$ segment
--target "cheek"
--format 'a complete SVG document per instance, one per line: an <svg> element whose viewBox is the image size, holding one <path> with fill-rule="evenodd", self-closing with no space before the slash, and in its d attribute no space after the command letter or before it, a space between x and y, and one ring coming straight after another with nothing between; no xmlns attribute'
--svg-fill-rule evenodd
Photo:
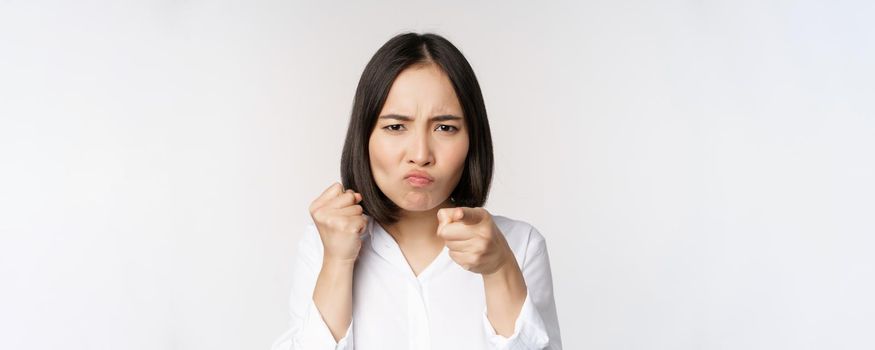
<svg viewBox="0 0 875 350"><path fill-rule="evenodd" d="M457 166L461 168L464 165L466 158L468 150L467 144L463 147L461 147L455 150L454 155L454 160Z"/></svg>
<svg viewBox="0 0 875 350"><path fill-rule="evenodd" d="M448 163L452 165L453 171L457 176L461 176L461 173L464 167L468 151L469 146L468 139L466 138L450 146L447 150L447 155Z"/></svg>
<svg viewBox="0 0 875 350"><path fill-rule="evenodd" d="M371 168L375 176L382 176L386 173L391 161L393 147L387 143L387 141L376 136L372 136L369 141L369 155Z"/></svg>

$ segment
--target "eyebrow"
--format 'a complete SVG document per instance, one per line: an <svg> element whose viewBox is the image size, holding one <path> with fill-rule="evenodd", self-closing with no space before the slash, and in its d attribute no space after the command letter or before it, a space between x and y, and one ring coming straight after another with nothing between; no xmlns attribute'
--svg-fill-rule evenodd
<svg viewBox="0 0 875 350"><path fill-rule="evenodd" d="M439 121L456 120L460 120L463 118L458 116L452 115L440 115L429 118L429 121ZM392 119L404 121L410 121L414 119L410 117L402 115L393 114L384 115L379 117L379 119Z"/></svg>

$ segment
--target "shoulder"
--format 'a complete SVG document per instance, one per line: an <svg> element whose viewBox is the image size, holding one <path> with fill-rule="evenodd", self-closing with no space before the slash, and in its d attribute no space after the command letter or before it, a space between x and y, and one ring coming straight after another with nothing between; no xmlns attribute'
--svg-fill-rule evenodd
<svg viewBox="0 0 875 350"><path fill-rule="evenodd" d="M505 235L508 238L522 238L538 240L544 240L544 238L540 232L531 224L523 220L510 218L502 215L492 214L493 221Z"/></svg>
<svg viewBox="0 0 875 350"><path fill-rule="evenodd" d="M525 257L541 253L539 252L547 247L544 237L535 226L523 220L515 219L500 215L492 214L493 221L499 229L504 235L510 247L521 262Z"/></svg>
<svg viewBox="0 0 875 350"><path fill-rule="evenodd" d="M316 226L312 221L308 221L304 226L303 234L300 238L300 244L308 244L321 243L318 230Z"/></svg>
<svg viewBox="0 0 875 350"><path fill-rule="evenodd" d="M304 258L310 260L321 260L321 256L323 249L321 238L318 230L316 226L312 221L308 221L304 226L303 231L298 238L297 243L297 257Z"/></svg>

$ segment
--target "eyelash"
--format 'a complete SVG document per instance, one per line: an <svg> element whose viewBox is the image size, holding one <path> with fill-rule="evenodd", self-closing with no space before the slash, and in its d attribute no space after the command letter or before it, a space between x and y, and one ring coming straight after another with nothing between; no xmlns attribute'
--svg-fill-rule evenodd
<svg viewBox="0 0 875 350"><path fill-rule="evenodd" d="M398 126L404 126L401 124L391 124L393 125L388 125L382 128L390 132L396 132L401 130L396 130L391 127ZM451 125L441 124L437 126L440 127L445 126L451 128L451 130L446 131L448 132L455 132L459 130L457 127Z"/></svg>

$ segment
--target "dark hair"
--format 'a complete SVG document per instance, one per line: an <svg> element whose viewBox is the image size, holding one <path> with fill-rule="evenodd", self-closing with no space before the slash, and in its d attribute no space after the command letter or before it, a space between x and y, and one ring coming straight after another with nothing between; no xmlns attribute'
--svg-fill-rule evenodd
<svg viewBox="0 0 875 350"><path fill-rule="evenodd" d="M365 213L386 226L395 223L398 219L397 212L400 208L382 193L373 178L370 163L368 141L393 83L399 73L410 66L421 64L436 64L447 74L462 108L469 138L469 146L464 168L458 184L451 194L450 199L456 206L481 207L485 203L490 187L494 165L491 136L485 106L480 88L473 70L461 52L445 38L435 34L404 33L393 37L377 50L364 69L356 90L350 119L341 159L341 177L344 188L351 189L362 194L361 205Z"/></svg>

